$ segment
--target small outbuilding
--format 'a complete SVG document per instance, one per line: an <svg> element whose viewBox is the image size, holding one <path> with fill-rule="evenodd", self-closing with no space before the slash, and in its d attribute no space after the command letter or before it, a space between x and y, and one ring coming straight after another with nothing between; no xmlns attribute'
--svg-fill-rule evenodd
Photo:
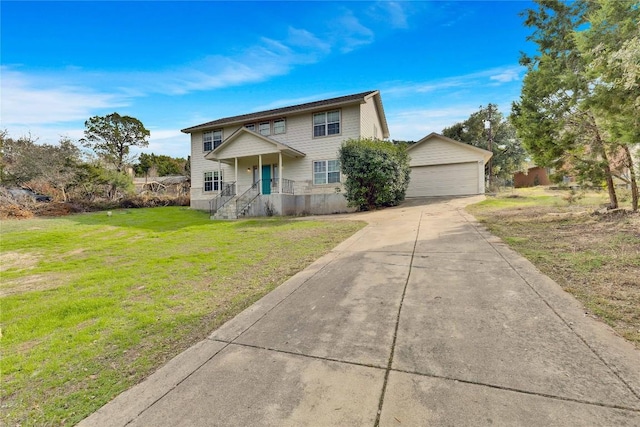
<svg viewBox="0 0 640 427"><path fill-rule="evenodd" d="M407 149L410 158L411 176L410 183L406 195L408 197L453 196L484 194L485 190L485 165L492 156L492 152L462 143L436 133L431 133Z"/></svg>
<svg viewBox="0 0 640 427"><path fill-rule="evenodd" d="M526 172L521 171L514 174L514 187L517 188L532 187L540 185L550 185L551 183L548 176L547 170L541 167L537 166L528 168Z"/></svg>

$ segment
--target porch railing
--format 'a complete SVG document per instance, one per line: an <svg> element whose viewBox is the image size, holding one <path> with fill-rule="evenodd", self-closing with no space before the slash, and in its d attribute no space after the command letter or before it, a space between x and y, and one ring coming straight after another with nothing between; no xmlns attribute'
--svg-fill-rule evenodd
<svg viewBox="0 0 640 427"><path fill-rule="evenodd" d="M282 188L279 192L282 194L294 194L294 181L292 180L282 178ZM278 180L274 180L276 181L276 189L278 185Z"/></svg>
<svg viewBox="0 0 640 427"><path fill-rule="evenodd" d="M220 185L221 190L215 198L210 201L210 216L212 216L219 210L235 196L235 182L228 183L222 182Z"/></svg>
<svg viewBox="0 0 640 427"><path fill-rule="evenodd" d="M236 200L236 217L244 216L248 211L251 207L253 201L261 194L261 190L262 180L258 180L247 190L239 196Z"/></svg>
<svg viewBox="0 0 640 427"><path fill-rule="evenodd" d="M279 178L271 178L270 181L271 193L290 194L294 194L294 185L295 181L287 179L282 178L282 189L279 188Z"/></svg>

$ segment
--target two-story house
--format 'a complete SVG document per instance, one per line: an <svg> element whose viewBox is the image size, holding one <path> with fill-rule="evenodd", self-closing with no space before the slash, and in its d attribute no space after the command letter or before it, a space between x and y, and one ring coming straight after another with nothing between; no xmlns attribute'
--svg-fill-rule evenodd
<svg viewBox="0 0 640 427"><path fill-rule="evenodd" d="M374 90L356 94L281 108L224 118L187 128L181 131L191 135L191 208L209 211L214 218L232 218L270 214L292 215L299 214L322 214L348 211L342 185L343 180L338 159L338 152L342 142L348 138L368 137L385 139L390 136L379 90Z"/></svg>

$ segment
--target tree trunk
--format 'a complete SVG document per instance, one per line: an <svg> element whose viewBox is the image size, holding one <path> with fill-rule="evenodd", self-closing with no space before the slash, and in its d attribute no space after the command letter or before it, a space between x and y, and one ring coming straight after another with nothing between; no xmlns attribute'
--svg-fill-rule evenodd
<svg viewBox="0 0 640 427"><path fill-rule="evenodd" d="M606 153L606 149L603 141L594 118L590 115L594 131L594 145L595 147L602 157L604 165L604 171L606 180L610 203L609 204L609 209L618 209L618 202L613 181L613 176L612 174L608 157Z"/></svg>
<svg viewBox="0 0 640 427"><path fill-rule="evenodd" d="M610 205L610 209L618 209L618 202L613 181L613 177L611 171L608 159L606 155L603 150L603 157L605 164L604 169L607 186L609 195Z"/></svg>
<svg viewBox="0 0 640 427"><path fill-rule="evenodd" d="M628 145L624 145L623 148L625 152L626 158L626 164L629 169L630 173L630 178L632 197L632 209L635 213L638 209L638 205L639 193L633 161L630 150Z"/></svg>
<svg viewBox="0 0 640 427"><path fill-rule="evenodd" d="M114 201L118 198L116 198L117 194L117 185L114 183L113 182L110 186L109 194L108 195L110 200Z"/></svg>

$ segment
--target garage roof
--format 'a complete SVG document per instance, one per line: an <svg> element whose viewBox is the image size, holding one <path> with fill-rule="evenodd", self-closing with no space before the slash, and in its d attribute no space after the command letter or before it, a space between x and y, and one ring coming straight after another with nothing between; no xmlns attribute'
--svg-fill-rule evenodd
<svg viewBox="0 0 640 427"><path fill-rule="evenodd" d="M483 157L485 164L493 156L492 152L461 142L455 140L434 132L426 136L414 144L408 147L406 151L410 151L423 144L428 141L436 138L448 143L456 145L460 147L474 151Z"/></svg>

